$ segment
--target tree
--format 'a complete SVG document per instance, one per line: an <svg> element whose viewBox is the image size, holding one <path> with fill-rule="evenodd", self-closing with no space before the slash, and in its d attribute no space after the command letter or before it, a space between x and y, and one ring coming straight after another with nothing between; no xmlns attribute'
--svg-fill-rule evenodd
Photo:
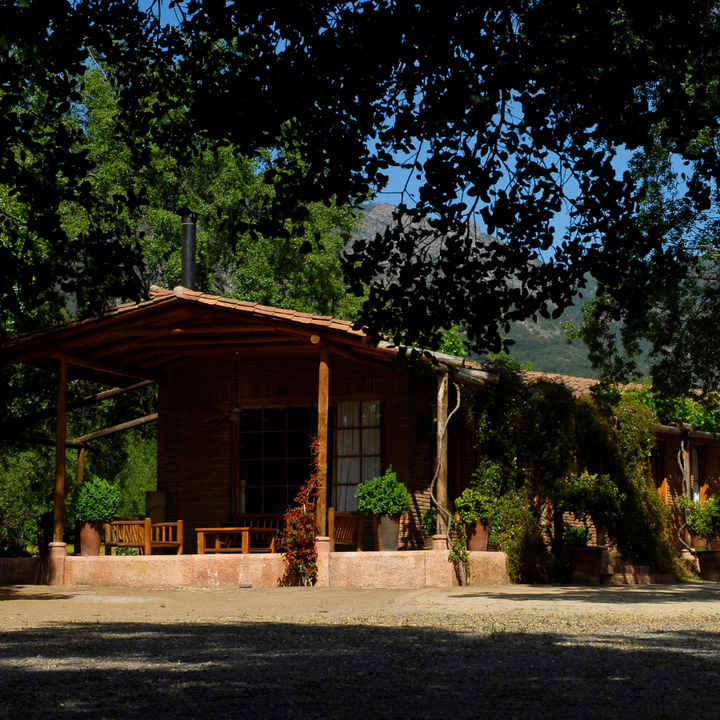
<svg viewBox="0 0 720 720"><path fill-rule="evenodd" d="M402 332L407 340L437 341L438 329L454 322L464 327L475 350L499 347L498 325L566 306L587 271L612 290L621 306L633 299L632 274L652 260L660 277L675 273L686 257L664 244L655 227L636 224L638 187L630 174L618 178L611 164L619 147L648 149L656 140L678 152L697 172L683 193L690 206L700 210L717 173L712 143L702 143L717 125L717 104L711 81L718 76L718 22L711 2L568 3L563 0L461 2L440 6L407 1L294 4L192 0L140 9L140 4L93 0L70 3L60 0L8 1L3 5L10 31L4 35L3 116L12 142L3 157L14 183L23 184L23 198L39 197L37 230L48 228L61 190L93 210L82 189L89 168L82 153L62 155L78 133L36 139L20 111L27 86L47 93L49 115L76 96L90 48L115 69L123 133L133 140L131 156L137 168L155 145L184 164L208 142L226 142L253 161L267 151L288 150L262 176L273 189L271 212L246 220L248 233L291 237L304 232L308 202L356 203L388 185L388 167L420 176L417 193L402 192L397 225L375 240L359 240L345 265L356 281L372 284L362 319L374 331ZM43 172L25 172L16 156L25 143L43 149ZM59 171L70 180L45 200L38 188ZM482 243L471 235L473 217L497 240ZM558 241L554 228L557 213L565 208L571 220ZM89 230L86 236L90 255L102 235ZM123 279L129 293L135 286L126 260ZM131 247L114 240L119 257L131 257ZM157 116L178 112L172 123L156 123ZM177 14L175 23L167 23L167 9ZM71 48L64 61L60 46Z"/></svg>

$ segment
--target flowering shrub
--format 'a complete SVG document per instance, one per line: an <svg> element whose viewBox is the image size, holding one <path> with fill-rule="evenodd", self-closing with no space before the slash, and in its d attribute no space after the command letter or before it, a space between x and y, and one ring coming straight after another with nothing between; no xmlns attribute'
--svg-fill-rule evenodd
<svg viewBox="0 0 720 720"><path fill-rule="evenodd" d="M288 570L297 576L301 584L307 586L313 585L317 577L317 552L315 543L318 532L316 513L316 506L319 493L319 471L318 460L319 442L316 438L311 445L313 461L313 471L295 499L295 505L288 508L285 513L284 524L278 540L278 549L283 555Z"/></svg>
<svg viewBox="0 0 720 720"><path fill-rule="evenodd" d="M37 540L37 522L31 518L27 517L24 512L9 512L0 517L0 557L15 557L28 555L26 547Z"/></svg>

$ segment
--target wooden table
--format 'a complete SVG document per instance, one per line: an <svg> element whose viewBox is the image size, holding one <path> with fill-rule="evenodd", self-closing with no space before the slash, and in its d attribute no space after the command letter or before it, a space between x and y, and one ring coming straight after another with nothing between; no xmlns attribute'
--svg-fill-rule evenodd
<svg viewBox="0 0 720 720"><path fill-rule="evenodd" d="M246 527L218 527L196 528L197 536L198 554L215 553L239 553L248 554L252 552L276 552L275 542L278 531L276 528L261 528L244 526ZM257 548L251 548L251 538L255 535L262 535L268 537L268 546ZM206 543L206 535L215 535L214 547L208 547ZM240 540L240 545L236 545L238 536Z"/></svg>

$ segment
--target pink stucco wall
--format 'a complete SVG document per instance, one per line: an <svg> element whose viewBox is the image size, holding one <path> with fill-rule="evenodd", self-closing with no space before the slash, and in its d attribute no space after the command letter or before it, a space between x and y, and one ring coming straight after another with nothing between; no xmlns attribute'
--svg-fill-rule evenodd
<svg viewBox="0 0 720 720"><path fill-rule="evenodd" d="M38 559L28 559L20 566L17 559L0 561L0 584L35 584L42 575L44 584L55 585L115 586L126 587L189 587L208 588L235 587L246 583L258 587L272 587L288 583L282 555L215 555L96 557L72 556L48 559L46 567L37 568ZM413 552L321 553L318 558L319 572L317 585L327 587L402 588L447 587L458 584L452 565L447 559L447 551L430 550ZM471 552L470 556L472 585L501 585L510 583L505 566L505 554L497 552Z"/></svg>

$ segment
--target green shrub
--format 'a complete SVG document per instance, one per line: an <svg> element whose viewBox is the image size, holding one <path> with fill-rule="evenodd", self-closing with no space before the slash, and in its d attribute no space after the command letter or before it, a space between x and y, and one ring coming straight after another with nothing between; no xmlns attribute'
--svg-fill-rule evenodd
<svg viewBox="0 0 720 720"><path fill-rule="evenodd" d="M105 480L91 475L80 487L76 507L76 519L82 522L110 522L116 517L120 501L120 495L119 490L111 485Z"/></svg>
<svg viewBox="0 0 720 720"><path fill-rule="evenodd" d="M491 521L491 531L499 539L502 551L506 553L508 573L514 582L529 583L546 583L562 579L562 569L552 557L535 518L520 494L507 492L499 501L493 510Z"/></svg>
<svg viewBox="0 0 720 720"><path fill-rule="evenodd" d="M688 530L693 534L704 538L709 546L711 542L720 532L720 496L715 495L710 497L702 504L698 501L693 501L684 496L679 498L678 504L685 513Z"/></svg>
<svg viewBox="0 0 720 720"><path fill-rule="evenodd" d="M597 526L606 527L615 520L620 513L625 496L621 493L608 475L595 475L586 474L577 476L572 475L559 482L555 495L555 502L557 510L562 513L570 513L587 528L589 519Z"/></svg>
<svg viewBox="0 0 720 720"><path fill-rule="evenodd" d="M468 524L473 524L479 519L488 520L491 514L493 505L490 498L475 487L470 487L465 489L455 501L455 508L458 513L459 520L463 523Z"/></svg>
<svg viewBox="0 0 720 720"><path fill-rule="evenodd" d="M420 523L422 531L426 535L431 535L435 534L437 526L437 509L433 506L425 510L422 514Z"/></svg>
<svg viewBox="0 0 720 720"><path fill-rule="evenodd" d="M565 528L563 537L566 547L571 548L586 547L591 538L591 533L589 529L583 526L574 526L570 525Z"/></svg>
<svg viewBox="0 0 720 720"><path fill-rule="evenodd" d="M390 465L384 475L362 483L358 486L355 495L358 501L358 508L360 512L373 515L401 515L408 512L411 506L411 496L404 484L399 481L396 474Z"/></svg>

